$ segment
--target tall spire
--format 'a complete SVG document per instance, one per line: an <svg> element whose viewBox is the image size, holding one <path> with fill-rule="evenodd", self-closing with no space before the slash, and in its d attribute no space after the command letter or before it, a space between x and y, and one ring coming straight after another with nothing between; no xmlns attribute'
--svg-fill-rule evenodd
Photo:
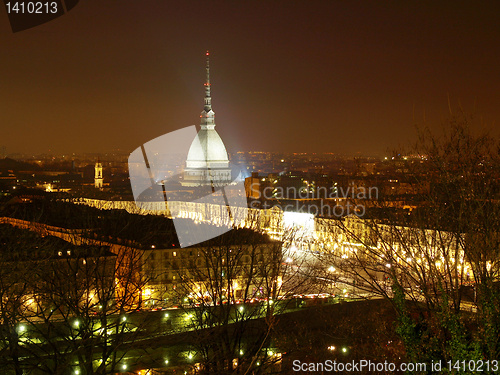
<svg viewBox="0 0 500 375"><path fill-rule="evenodd" d="M211 106L211 102L210 81L210 75L209 58L210 54L209 51L206 51L206 83L204 84L205 88L204 111L208 113L212 108Z"/></svg>

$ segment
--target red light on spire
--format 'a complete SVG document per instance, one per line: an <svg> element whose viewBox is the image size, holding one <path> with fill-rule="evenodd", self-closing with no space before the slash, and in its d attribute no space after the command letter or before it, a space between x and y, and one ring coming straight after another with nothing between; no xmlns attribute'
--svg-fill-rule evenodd
<svg viewBox="0 0 500 375"><path fill-rule="evenodd" d="M207 51L206 54L206 56L209 56L209 51Z"/></svg>

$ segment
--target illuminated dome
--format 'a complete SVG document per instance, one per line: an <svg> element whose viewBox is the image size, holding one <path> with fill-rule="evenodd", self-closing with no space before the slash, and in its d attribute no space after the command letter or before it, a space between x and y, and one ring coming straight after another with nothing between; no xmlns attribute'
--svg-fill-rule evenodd
<svg viewBox="0 0 500 375"><path fill-rule="evenodd" d="M231 170L229 167L229 161L226 149L219 135L215 129L215 114L211 106L210 82L209 77L209 53L207 52L207 62L206 69L207 79L205 85L205 90L204 109L201 113L201 128L192 143L189 150L184 171L183 185L186 186L226 185L231 182Z"/></svg>
<svg viewBox="0 0 500 375"><path fill-rule="evenodd" d="M198 132L190 147L186 162L186 168L228 168L229 162L227 152L223 142L216 130L212 126L211 128L205 127Z"/></svg>

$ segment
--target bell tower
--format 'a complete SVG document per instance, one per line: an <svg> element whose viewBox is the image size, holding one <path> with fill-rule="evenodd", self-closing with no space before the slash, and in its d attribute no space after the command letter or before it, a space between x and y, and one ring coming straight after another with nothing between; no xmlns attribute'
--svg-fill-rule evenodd
<svg viewBox="0 0 500 375"><path fill-rule="evenodd" d="M102 189L103 187L102 165L99 160L98 160L95 165L95 179L94 177L95 188Z"/></svg>

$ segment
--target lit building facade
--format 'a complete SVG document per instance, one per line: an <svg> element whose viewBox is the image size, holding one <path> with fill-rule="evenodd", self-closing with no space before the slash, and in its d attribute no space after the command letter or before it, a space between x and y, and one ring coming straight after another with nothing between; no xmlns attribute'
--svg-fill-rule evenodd
<svg viewBox="0 0 500 375"><path fill-rule="evenodd" d="M94 184L95 188L102 189L103 187L102 163L101 163L98 161L95 165L95 173Z"/></svg>

